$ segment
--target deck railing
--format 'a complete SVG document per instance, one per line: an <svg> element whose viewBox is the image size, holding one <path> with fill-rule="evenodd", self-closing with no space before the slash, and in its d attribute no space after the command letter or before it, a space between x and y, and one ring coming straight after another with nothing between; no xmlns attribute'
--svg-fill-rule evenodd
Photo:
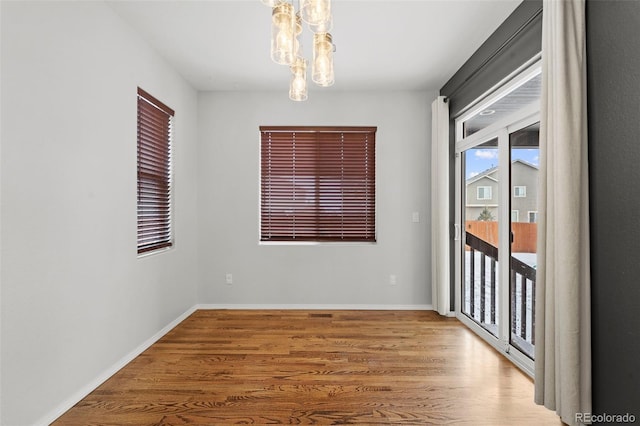
<svg viewBox="0 0 640 426"><path fill-rule="evenodd" d="M466 236L467 253L468 253L469 282L466 286L465 298L469 301L467 314L491 332L496 333L497 281L498 248L467 231ZM536 270L532 267L512 256L511 261L510 285L511 317L511 342L533 358L533 346L535 342L535 294ZM475 296L479 291L479 297Z"/></svg>

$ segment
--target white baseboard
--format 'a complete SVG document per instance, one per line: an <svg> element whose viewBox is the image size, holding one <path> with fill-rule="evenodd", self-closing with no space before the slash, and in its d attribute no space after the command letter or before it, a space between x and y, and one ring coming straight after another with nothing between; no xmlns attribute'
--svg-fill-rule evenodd
<svg viewBox="0 0 640 426"><path fill-rule="evenodd" d="M433 310L432 305L427 305L423 304L417 305L399 305L377 304L199 304L195 306L196 309L211 310Z"/></svg>
<svg viewBox="0 0 640 426"><path fill-rule="evenodd" d="M84 398L117 372L156 342L195 311L197 304L186 311L170 323L125 356L90 382L77 392L68 398L55 409L48 413L35 423L35 425L41 425L45 426L50 424Z"/></svg>
<svg viewBox="0 0 640 426"><path fill-rule="evenodd" d="M243 309L251 310L366 310L433 310L432 305L386 305L364 304L329 304L325 305L317 304L196 304L121 359L64 401L56 408L38 420L34 425L49 425L134 359L198 309L209 310L239 310Z"/></svg>

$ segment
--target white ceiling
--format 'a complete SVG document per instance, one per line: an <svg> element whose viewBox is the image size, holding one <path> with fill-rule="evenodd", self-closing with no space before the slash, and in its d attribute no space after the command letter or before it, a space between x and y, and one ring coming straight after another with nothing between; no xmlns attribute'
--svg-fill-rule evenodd
<svg viewBox="0 0 640 426"><path fill-rule="evenodd" d="M332 33L336 50L334 58L336 84L330 88L314 88L310 90L438 90L519 4L521 0L332 0L334 24ZM155 1L122 0L107 2L113 10L132 26L152 46L197 90L284 90L288 87L289 69L270 61L269 50L271 9L256 0L173 0ZM307 59L312 55L306 26L302 43Z"/></svg>

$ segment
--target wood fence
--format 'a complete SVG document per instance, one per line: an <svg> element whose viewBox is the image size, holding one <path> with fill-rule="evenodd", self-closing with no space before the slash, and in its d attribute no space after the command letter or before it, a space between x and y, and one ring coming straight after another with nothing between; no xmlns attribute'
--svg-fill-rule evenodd
<svg viewBox="0 0 640 426"><path fill-rule="evenodd" d="M511 226L513 234L513 242L511 250L514 253L537 253L537 223L516 222L512 222ZM465 230L494 246L498 246L498 221L467 221L465 225Z"/></svg>

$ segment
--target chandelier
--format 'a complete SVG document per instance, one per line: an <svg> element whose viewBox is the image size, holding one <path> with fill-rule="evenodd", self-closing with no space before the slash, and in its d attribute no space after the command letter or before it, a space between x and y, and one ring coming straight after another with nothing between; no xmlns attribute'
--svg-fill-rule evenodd
<svg viewBox="0 0 640 426"><path fill-rule="evenodd" d="M272 7L271 38L271 59L278 64L289 66L291 71L289 94L290 99L296 101L303 101L308 98L307 85L307 71L308 61L302 55L302 49L298 39L303 29L302 23L305 22L313 33L313 52L311 70L312 79L318 86L327 87L334 84L333 54L335 48L330 31L332 27L331 0L298 0L298 11L294 6L294 0L261 0L263 4Z"/></svg>

